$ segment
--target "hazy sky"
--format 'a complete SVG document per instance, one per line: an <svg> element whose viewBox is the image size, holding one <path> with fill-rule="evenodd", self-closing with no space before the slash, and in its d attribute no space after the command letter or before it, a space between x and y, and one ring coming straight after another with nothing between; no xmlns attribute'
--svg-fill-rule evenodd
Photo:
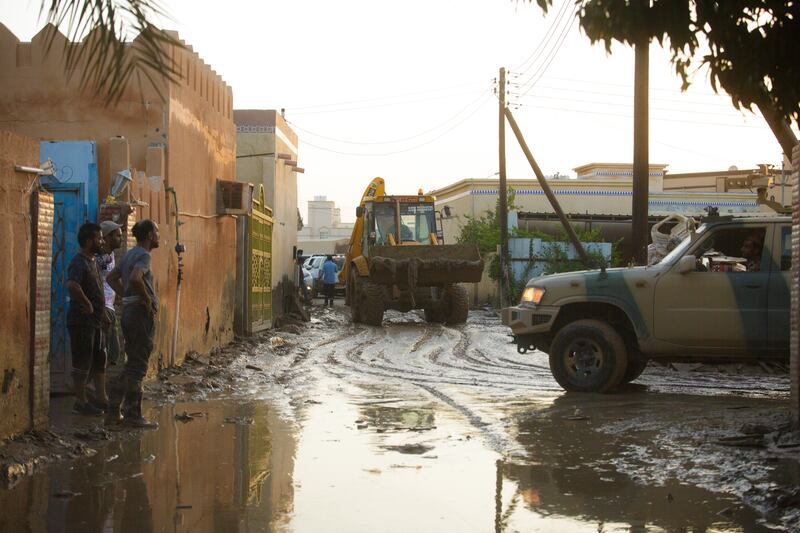
<svg viewBox="0 0 800 533"><path fill-rule="evenodd" d="M235 108L284 109L300 138L299 164L307 170L298 176L301 214L306 218L306 201L323 194L341 206L344 220L351 220L362 191L374 175L386 178L388 192L399 194L434 189L464 178L485 178L497 172L497 100L491 91L500 66L511 69L510 101L525 105L513 111L543 172L574 175L572 168L591 161L628 162L632 160L632 102L633 52L617 45L609 57L601 45L592 46L572 20L570 0L562 13L560 0L545 18L537 5L510 0L335 0L226 0L164 0L174 19L163 26L178 30L182 38L233 87ZM655 43L650 54L651 93L650 162L668 164L671 172L715 170L781 162L780 148L761 117L735 111L726 96L714 96L705 74L699 72L691 89L684 94L665 52ZM42 25L37 18L39 0L0 0L0 20L23 40L29 40ZM507 135L508 178L533 176L509 128Z"/></svg>

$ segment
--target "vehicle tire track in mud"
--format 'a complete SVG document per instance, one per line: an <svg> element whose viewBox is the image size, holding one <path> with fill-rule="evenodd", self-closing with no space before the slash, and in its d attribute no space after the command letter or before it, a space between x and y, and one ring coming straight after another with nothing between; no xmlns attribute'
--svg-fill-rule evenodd
<svg viewBox="0 0 800 533"><path fill-rule="evenodd" d="M347 333L334 336L318 344L317 347L329 347L330 354L325 361L342 367L355 374L431 384L464 385L472 389L487 389L502 396L511 393L535 389L542 390L550 388L538 383L545 374L549 377L549 369L512 361L502 362L493 352L499 338L503 337L495 324L478 323L452 327L412 320L402 316L390 316L381 327L356 326ZM508 351L505 341L498 351Z"/></svg>
<svg viewBox="0 0 800 533"><path fill-rule="evenodd" d="M545 366L533 363L528 363L516 361L506 358L502 357L498 357L498 361L501 361L505 364L501 366L512 365L517 368L530 370L533 369L542 370L549 374L550 370L549 366Z"/></svg>
<svg viewBox="0 0 800 533"><path fill-rule="evenodd" d="M492 429L491 425L483 420L479 414L471 410L443 392L431 386L424 383L413 383L447 405L459 413L474 427L481 432L482 435L492 449L502 455L507 456L511 454L512 450L517 450L518 446L513 446L511 438L498 433Z"/></svg>
<svg viewBox="0 0 800 533"><path fill-rule="evenodd" d="M432 339L434 334L434 330L437 329L441 332L441 327L437 328L429 324L425 324L425 329L419 337L414 343L411 348L410 353L414 353L427 342Z"/></svg>
<svg viewBox="0 0 800 533"><path fill-rule="evenodd" d="M369 331L367 328L358 326L351 326L353 328L344 333L339 334L320 342L312 347L312 349L317 349L349 339L350 339L356 336L359 336Z"/></svg>

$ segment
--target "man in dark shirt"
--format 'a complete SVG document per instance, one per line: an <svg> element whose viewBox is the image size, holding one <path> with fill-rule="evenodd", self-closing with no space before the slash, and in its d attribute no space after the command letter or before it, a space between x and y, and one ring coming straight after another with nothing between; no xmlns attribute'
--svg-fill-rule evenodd
<svg viewBox="0 0 800 533"><path fill-rule="evenodd" d="M127 425L145 428L156 428L157 424L144 418L142 414L142 384L148 369L149 359L154 346L155 318L158 311L158 300L154 287L150 251L159 246L159 233L157 225L150 220L141 220L134 225L132 232L137 241L137 245L129 251L107 278L108 283L123 300L123 309L121 322L127 358L121 377L124 399L122 413L118 403L114 401L109 412L109 421L122 420Z"/></svg>
<svg viewBox="0 0 800 533"><path fill-rule="evenodd" d="M102 283L95 259L95 254L99 253L103 245L103 239L100 226L93 223L86 223L79 228L78 235L79 252L73 257L68 268L68 277L67 286L70 297L67 319L70 340L72 360L72 374L76 398L74 409L76 413L95 416L101 415L108 402L105 384L106 354L103 344L102 328L106 319L104 311L104 297ZM94 405L87 400L86 385L91 376L94 382L96 397Z"/></svg>

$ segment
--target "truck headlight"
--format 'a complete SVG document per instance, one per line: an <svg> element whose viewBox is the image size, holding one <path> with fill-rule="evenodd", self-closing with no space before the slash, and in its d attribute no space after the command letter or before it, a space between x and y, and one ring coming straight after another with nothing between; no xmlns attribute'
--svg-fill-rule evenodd
<svg viewBox="0 0 800 533"><path fill-rule="evenodd" d="M528 303L532 303L538 305L541 301L545 293L545 289L540 287L529 287L524 290L522 297L522 302Z"/></svg>

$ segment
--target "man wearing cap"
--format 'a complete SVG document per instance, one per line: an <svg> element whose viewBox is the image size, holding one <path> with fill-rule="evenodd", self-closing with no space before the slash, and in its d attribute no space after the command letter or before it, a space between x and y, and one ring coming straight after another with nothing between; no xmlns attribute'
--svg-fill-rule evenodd
<svg viewBox="0 0 800 533"><path fill-rule="evenodd" d="M115 307L115 293L113 289L108 283L107 279L108 275L116 266L114 253L122 244L122 230L120 225L112 221L108 220L100 223L101 230L104 240L104 245L101 253L96 256L96 262L103 281L106 321L104 325L104 337L108 363L113 365L117 363L121 354L117 326Z"/></svg>

